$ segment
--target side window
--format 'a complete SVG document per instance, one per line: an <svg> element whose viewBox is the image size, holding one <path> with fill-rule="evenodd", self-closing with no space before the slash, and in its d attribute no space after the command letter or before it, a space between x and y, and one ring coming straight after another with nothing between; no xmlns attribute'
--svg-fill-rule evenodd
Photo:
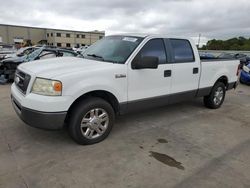
<svg viewBox="0 0 250 188"><path fill-rule="evenodd" d="M52 58L56 57L56 54L52 52L47 51L43 51L39 56L39 59L45 59Z"/></svg>
<svg viewBox="0 0 250 188"><path fill-rule="evenodd" d="M141 56L142 57L147 56L151 56L158 57L159 59L159 64L166 64L167 60L164 44L163 40L161 39L153 39L149 41L143 46L143 47L139 53Z"/></svg>
<svg viewBox="0 0 250 188"><path fill-rule="evenodd" d="M72 57L77 56L75 54L68 52L62 52L63 54L63 56Z"/></svg>
<svg viewBox="0 0 250 188"><path fill-rule="evenodd" d="M195 60L192 47L189 41L188 40L176 39L170 39L170 42L173 50L174 56L174 60L176 63L187 62L194 62Z"/></svg>
<svg viewBox="0 0 250 188"><path fill-rule="evenodd" d="M40 57L48 53L48 51L42 51L39 56Z"/></svg>
<svg viewBox="0 0 250 188"><path fill-rule="evenodd" d="M23 55L24 53L25 55L31 53L33 51L31 47L30 49L27 49L23 51Z"/></svg>

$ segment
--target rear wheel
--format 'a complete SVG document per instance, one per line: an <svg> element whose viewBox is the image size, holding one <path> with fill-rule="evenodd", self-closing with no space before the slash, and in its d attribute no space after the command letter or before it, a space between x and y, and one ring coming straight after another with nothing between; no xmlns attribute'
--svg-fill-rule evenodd
<svg viewBox="0 0 250 188"><path fill-rule="evenodd" d="M72 138L79 144L83 144L84 145L97 143L105 139L111 131L114 121L115 114L113 109L111 105L103 99L94 97L89 98L85 99L75 106L70 114L69 125L69 133Z"/></svg>
<svg viewBox="0 0 250 188"><path fill-rule="evenodd" d="M204 105L209 108L213 109L217 109L218 108L223 104L225 96L226 91L226 87L224 83L220 82L217 82L213 87L211 93L209 95L204 97Z"/></svg>

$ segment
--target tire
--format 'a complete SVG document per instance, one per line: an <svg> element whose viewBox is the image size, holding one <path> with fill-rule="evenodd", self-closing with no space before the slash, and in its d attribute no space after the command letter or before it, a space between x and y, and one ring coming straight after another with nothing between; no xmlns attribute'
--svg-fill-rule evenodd
<svg viewBox="0 0 250 188"><path fill-rule="evenodd" d="M69 125L68 127L70 135L75 142L82 145L87 145L94 144L100 142L106 138L109 134L112 128L114 123L115 115L114 111L111 105L103 99L95 97L90 97L81 101L72 108L74 109L70 112L69 119Z"/></svg>
<svg viewBox="0 0 250 188"><path fill-rule="evenodd" d="M209 95L204 97L204 105L208 108L212 109L216 109L220 107L223 103L225 98L226 88L225 84L221 82L217 82L213 87Z"/></svg>
<svg viewBox="0 0 250 188"><path fill-rule="evenodd" d="M241 84L244 84L244 82L240 76L239 82L240 81Z"/></svg>

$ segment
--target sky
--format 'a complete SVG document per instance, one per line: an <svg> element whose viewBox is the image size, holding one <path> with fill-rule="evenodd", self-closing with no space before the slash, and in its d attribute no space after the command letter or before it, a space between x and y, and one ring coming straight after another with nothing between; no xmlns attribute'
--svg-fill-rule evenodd
<svg viewBox="0 0 250 188"><path fill-rule="evenodd" d="M179 36L192 37L197 44L199 34L201 34L201 44L205 44L207 40L215 38L218 39L226 39L239 36L250 37L250 0L158 0L28 0L0 0L0 24L6 24L23 25L27 26L88 31L93 30L104 30L107 35L118 33L142 33L165 34Z"/></svg>

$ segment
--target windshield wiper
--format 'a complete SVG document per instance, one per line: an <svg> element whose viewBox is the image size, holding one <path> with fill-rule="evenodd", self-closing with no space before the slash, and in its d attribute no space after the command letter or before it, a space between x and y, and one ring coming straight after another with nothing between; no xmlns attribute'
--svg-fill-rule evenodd
<svg viewBox="0 0 250 188"><path fill-rule="evenodd" d="M118 63L118 62L111 60L104 59L103 57L95 54L87 54L87 56L91 56L92 57L101 59L103 61L113 63Z"/></svg>
<svg viewBox="0 0 250 188"><path fill-rule="evenodd" d="M96 58L102 59L104 62L104 58L101 56L94 54L87 54L87 56L90 56Z"/></svg>

